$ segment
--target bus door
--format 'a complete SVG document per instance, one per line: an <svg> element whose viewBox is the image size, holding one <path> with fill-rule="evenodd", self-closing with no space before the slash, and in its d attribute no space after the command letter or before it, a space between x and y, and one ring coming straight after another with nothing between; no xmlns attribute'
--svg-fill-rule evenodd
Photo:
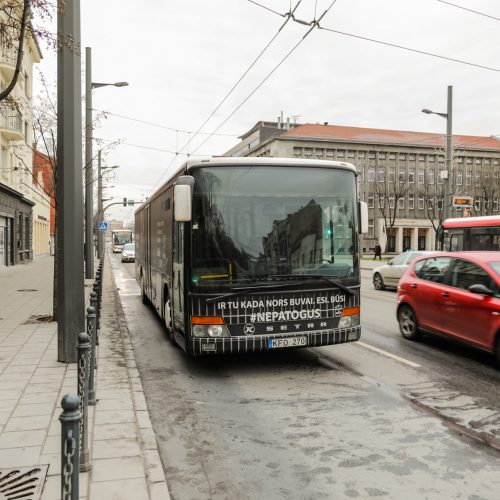
<svg viewBox="0 0 500 500"><path fill-rule="evenodd" d="M180 331L184 334L184 240L185 222L174 222L173 274L173 290L172 297L173 319L174 329Z"/></svg>

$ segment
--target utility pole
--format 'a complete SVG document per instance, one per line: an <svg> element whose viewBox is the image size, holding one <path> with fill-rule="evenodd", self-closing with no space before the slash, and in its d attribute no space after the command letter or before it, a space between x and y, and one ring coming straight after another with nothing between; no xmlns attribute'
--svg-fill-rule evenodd
<svg viewBox="0 0 500 500"><path fill-rule="evenodd" d="M57 279L58 299L57 303L58 325L58 362L77 362L77 335L85 330L84 311L83 233L82 138L80 30L80 0L66 0L64 4L60 4L57 16L58 38L57 69L57 111L58 115L57 136L57 182L56 186L57 214L57 244L58 260Z"/></svg>
<svg viewBox="0 0 500 500"><path fill-rule="evenodd" d="M91 48L86 46L86 79L85 100L86 104L85 123L85 278L92 279L94 272L93 239L93 169L92 144L93 137L92 110L92 87L91 64Z"/></svg>
<svg viewBox="0 0 500 500"><path fill-rule="evenodd" d="M98 225L101 220L102 216L102 182L101 163L101 159L102 151L98 149L98 174L97 181L98 179L97 200L97 222L96 220L97 248L98 258L102 258L103 246L103 231L98 230Z"/></svg>
<svg viewBox="0 0 500 500"><path fill-rule="evenodd" d="M453 87L448 85L447 100L447 115L446 113L447 125L446 150L446 159L447 177L445 187L445 191L443 213L444 219L450 218L452 210L453 184L454 180L453 173L453 147L452 124L452 109Z"/></svg>

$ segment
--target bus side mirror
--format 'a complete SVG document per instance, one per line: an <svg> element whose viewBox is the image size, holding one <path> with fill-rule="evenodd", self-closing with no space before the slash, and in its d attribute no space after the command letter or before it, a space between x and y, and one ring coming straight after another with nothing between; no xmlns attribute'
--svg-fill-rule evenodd
<svg viewBox="0 0 500 500"><path fill-rule="evenodd" d="M174 217L176 222L187 222L191 221L192 213L191 186L186 184L178 184L174 186Z"/></svg>
<svg viewBox="0 0 500 500"><path fill-rule="evenodd" d="M360 201L359 203L360 225L360 234L364 234L368 233L368 207L367 203Z"/></svg>

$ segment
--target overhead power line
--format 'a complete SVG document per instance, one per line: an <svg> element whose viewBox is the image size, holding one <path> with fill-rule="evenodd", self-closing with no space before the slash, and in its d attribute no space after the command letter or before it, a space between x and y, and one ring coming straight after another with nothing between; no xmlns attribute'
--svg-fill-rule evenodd
<svg viewBox="0 0 500 500"><path fill-rule="evenodd" d="M192 134L194 132L187 130L179 129L160 124L143 120L141 119L135 118L128 116L123 115L104 110L100 110L96 108L93 108L93 111L101 112L107 115L113 116L132 121L160 128L180 133ZM218 135L230 137L237 137L239 134L218 134ZM200 135L207 134L200 131Z"/></svg>
<svg viewBox="0 0 500 500"><path fill-rule="evenodd" d="M318 29L327 31L341 35L366 41L403 50L449 61L495 72L500 72L500 69L466 61L421 50L408 47L398 44L383 41L367 37L325 27L318 25ZM293 21L302 24L306 24L305 22L298 19L292 18ZM263 8L266 7L253 1L251 2ZM455 6L455 4L441 0L435 0L437 1L441 1ZM480 14L479 12L473 11L476 13Z"/></svg>
<svg viewBox="0 0 500 500"><path fill-rule="evenodd" d="M288 13L283 14L268 8L266 9L282 17L286 17L285 21L255 58L244 72L220 101L209 115L198 128L191 138L180 148L179 153L175 154L171 161L164 172L158 179L154 185L156 187L161 181L170 169L179 154L183 152L187 148L208 122L226 101L249 72L268 49L278 36L289 21L300 4L303 0L298 0L294 8L290 9ZM252 0L248 0L253 3L257 3ZM215 135L210 133L208 137Z"/></svg>
<svg viewBox="0 0 500 500"><path fill-rule="evenodd" d="M443 0L435 0L438 2L463 10L479 15L485 17L498 21L500 21L500 18L491 15L462 6Z"/></svg>
<svg viewBox="0 0 500 500"><path fill-rule="evenodd" d="M496 72L500 72L500 69L470 62L433 53L400 45L354 34L319 26L317 27L321 30L328 31L337 34L370 42L403 50L433 57L470 66Z"/></svg>
<svg viewBox="0 0 500 500"><path fill-rule="evenodd" d="M247 96L219 125L193 152L194 153L202 146L229 120L272 75L298 47L314 29L315 27L319 27L320 22L336 2L338 0L333 0L329 6L317 20L314 20L309 23L302 22L301 24L307 24L311 27L295 45L266 76ZM293 17L292 15L292 19L295 20Z"/></svg>

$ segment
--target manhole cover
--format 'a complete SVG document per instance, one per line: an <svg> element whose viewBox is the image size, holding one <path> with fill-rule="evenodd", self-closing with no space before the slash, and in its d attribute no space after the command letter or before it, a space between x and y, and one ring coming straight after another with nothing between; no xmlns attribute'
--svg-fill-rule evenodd
<svg viewBox="0 0 500 500"><path fill-rule="evenodd" d="M41 323L49 323L54 321L54 319L52 315L31 315L26 321L21 324L25 325Z"/></svg>
<svg viewBox="0 0 500 500"><path fill-rule="evenodd" d="M0 469L0 500L11 500L15 499L32 500L36 500L40 499L48 468L47 464L34 467L13 468L7 469Z"/></svg>
<svg viewBox="0 0 500 500"><path fill-rule="evenodd" d="M36 292L39 290L35 289L19 289L16 291L21 292Z"/></svg>

